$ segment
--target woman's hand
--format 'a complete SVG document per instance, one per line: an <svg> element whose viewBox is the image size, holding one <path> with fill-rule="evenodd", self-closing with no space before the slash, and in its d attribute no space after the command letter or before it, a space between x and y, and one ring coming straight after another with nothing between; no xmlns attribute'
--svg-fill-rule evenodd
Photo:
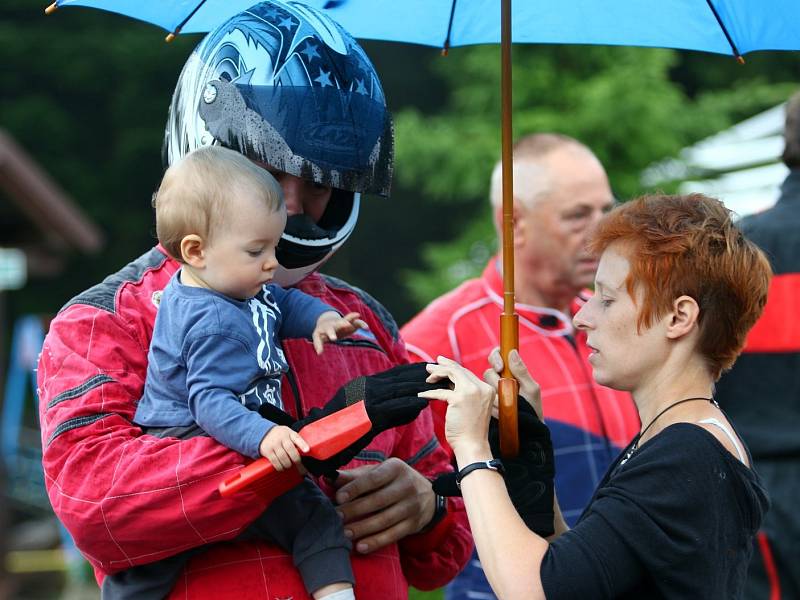
<svg viewBox="0 0 800 600"><path fill-rule="evenodd" d="M531 405L540 420L544 421L541 402L540 386L532 377L516 349L509 352L509 367L512 374L519 383L519 395ZM503 361L499 348L495 348L490 354L488 359L491 367L484 372L484 380L496 390L503 367ZM492 414L497 418L497 401L495 397Z"/></svg>
<svg viewBox="0 0 800 600"><path fill-rule="evenodd" d="M453 389L439 389L420 392L418 396L429 399L448 401L445 430L446 438L461 464L466 464L475 460L486 460L491 458L488 448L488 428L495 392L490 385L482 381L472 373L453 360L440 356L436 363L427 364L429 375L427 382L432 383L446 379L452 381Z"/></svg>

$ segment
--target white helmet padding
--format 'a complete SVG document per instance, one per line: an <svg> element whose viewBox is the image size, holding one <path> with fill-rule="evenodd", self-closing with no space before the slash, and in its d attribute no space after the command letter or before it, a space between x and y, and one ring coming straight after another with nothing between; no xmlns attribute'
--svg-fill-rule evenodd
<svg viewBox="0 0 800 600"><path fill-rule="evenodd" d="M287 219L287 225L276 251L276 256L280 264L274 278L275 282L284 287L293 285L324 264L347 239L355 227L358 218L361 193L349 193L334 189L332 198L327 209L317 225L305 215L293 215Z"/></svg>

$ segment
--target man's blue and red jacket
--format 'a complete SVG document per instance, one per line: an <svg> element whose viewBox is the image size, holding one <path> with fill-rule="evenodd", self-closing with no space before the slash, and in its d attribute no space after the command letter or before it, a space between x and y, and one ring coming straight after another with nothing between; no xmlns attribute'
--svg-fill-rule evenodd
<svg viewBox="0 0 800 600"><path fill-rule="evenodd" d="M729 372L723 375L717 385L716 399L731 418L750 449L755 467L769 492L772 503L758 538L759 551L753 556L745 599L800 599L800 513L797 509L797 500L800 493L800 168L791 170L782 185L780 198L772 209L742 219L740 226L746 235L766 253L774 272L764 313L749 334L744 351Z"/></svg>

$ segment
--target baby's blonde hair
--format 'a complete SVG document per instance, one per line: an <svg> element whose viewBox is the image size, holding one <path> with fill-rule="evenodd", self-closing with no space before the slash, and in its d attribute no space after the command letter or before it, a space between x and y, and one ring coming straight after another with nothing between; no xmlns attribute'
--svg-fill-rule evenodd
<svg viewBox="0 0 800 600"><path fill-rule="evenodd" d="M279 184L268 171L258 166L236 151L220 146L208 146L194 150L168 168L153 199L156 215L156 231L159 242L173 258L182 262L181 241L186 235L197 234L209 243L215 233L225 221L226 207L230 199L238 194L249 193L261 200L272 211L280 210L284 205L283 195Z"/></svg>

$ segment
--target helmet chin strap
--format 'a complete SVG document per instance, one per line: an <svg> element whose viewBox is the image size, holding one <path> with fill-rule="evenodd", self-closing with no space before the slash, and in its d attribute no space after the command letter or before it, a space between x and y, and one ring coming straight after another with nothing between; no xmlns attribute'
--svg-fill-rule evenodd
<svg viewBox="0 0 800 600"><path fill-rule="evenodd" d="M333 255L332 251L319 261L313 264L292 269L287 269L280 265L278 267L273 278L273 282L283 287L290 287L298 283L319 268Z"/></svg>
<svg viewBox="0 0 800 600"><path fill-rule="evenodd" d="M355 227L359 216L361 193L354 193L352 206L346 222L338 229L335 240L305 240L297 237L297 231L288 236L292 243L308 247L328 247L327 253L318 260L310 264L291 268L279 264L273 279L275 283L283 287L289 287L296 284L309 275L320 268L347 240ZM285 238L288 232L284 232Z"/></svg>

